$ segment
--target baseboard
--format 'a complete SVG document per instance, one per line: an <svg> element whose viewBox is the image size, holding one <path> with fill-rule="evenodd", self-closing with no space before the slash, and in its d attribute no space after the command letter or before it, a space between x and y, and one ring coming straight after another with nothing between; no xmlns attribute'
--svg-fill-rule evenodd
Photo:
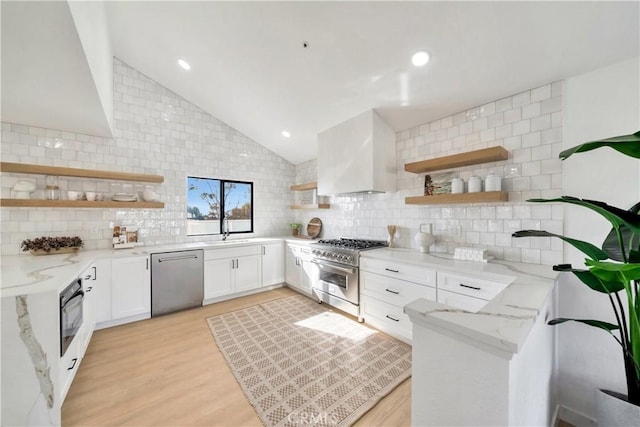
<svg viewBox="0 0 640 427"><path fill-rule="evenodd" d="M554 415L553 424L551 425L556 426L559 420L561 420L572 425L576 427L598 427L597 421L583 414L573 410L565 406L561 405L557 405Z"/></svg>

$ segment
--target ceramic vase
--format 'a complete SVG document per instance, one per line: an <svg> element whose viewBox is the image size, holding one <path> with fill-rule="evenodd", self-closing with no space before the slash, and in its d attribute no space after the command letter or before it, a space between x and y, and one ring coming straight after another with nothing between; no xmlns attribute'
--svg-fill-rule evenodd
<svg viewBox="0 0 640 427"><path fill-rule="evenodd" d="M431 245L435 242L435 238L432 233L432 225L428 224L427 231L420 231L415 235L414 239L416 243L418 250L423 253L429 253Z"/></svg>

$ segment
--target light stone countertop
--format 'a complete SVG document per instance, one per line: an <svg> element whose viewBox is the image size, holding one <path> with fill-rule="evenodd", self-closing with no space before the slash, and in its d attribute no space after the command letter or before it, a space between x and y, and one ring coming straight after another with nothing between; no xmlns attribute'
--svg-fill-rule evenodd
<svg viewBox="0 0 640 427"><path fill-rule="evenodd" d="M479 311L475 313L456 308L422 298L412 302L404 307L404 311L414 323L443 329L468 339L472 339L508 354L519 353L536 319L553 289L557 275L550 266L495 260L483 263L456 260L444 254L427 254L401 249L377 249L363 252L361 257L414 264L429 267L434 270L509 283L507 287Z"/></svg>
<svg viewBox="0 0 640 427"><path fill-rule="evenodd" d="M60 291L76 278L96 260L106 258L114 259L122 257L147 256L153 253L199 249L218 249L259 244L284 240L290 242L290 238L250 238L244 239L238 238L225 241L201 242L134 247L130 249L81 251L69 254L35 256L28 254L8 256L3 256L1 260L0 291L0 296L4 297L52 291ZM301 243L313 241L300 239ZM300 240L296 239L295 244Z"/></svg>

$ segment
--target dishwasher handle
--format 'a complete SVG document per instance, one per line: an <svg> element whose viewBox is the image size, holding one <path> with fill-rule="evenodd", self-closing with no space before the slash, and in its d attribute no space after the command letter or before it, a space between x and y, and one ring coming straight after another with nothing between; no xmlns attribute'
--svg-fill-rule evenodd
<svg viewBox="0 0 640 427"><path fill-rule="evenodd" d="M191 259L198 259L198 255L184 255L180 256L176 256L170 257L158 258L158 262L165 262L178 260Z"/></svg>

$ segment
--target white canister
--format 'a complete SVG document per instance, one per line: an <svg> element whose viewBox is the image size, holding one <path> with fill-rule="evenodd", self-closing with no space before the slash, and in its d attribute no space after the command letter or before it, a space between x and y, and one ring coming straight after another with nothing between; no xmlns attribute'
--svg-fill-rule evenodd
<svg viewBox="0 0 640 427"><path fill-rule="evenodd" d="M472 176L469 180L468 183L468 191L469 193L480 192L482 191L482 181L480 177L476 176Z"/></svg>
<svg viewBox="0 0 640 427"><path fill-rule="evenodd" d="M454 194L464 193L464 182L462 179L458 178L454 178L451 182L451 192Z"/></svg>
<svg viewBox="0 0 640 427"><path fill-rule="evenodd" d="M490 173L485 179L485 191L501 191L501 178L498 176L494 174Z"/></svg>

